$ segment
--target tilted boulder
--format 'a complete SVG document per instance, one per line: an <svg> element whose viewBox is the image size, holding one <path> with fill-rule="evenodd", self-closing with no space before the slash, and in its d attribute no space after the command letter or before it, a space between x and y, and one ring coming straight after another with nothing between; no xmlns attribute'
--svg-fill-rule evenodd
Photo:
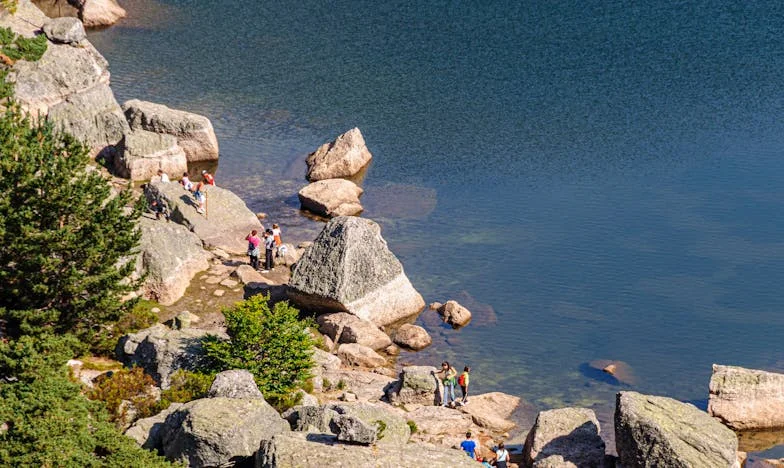
<svg viewBox="0 0 784 468"><path fill-rule="evenodd" d="M64 18L55 18L48 21L43 25L42 30L50 41L65 44L77 44L86 39L86 33L82 22L76 18L62 17Z"/></svg>
<svg viewBox="0 0 784 468"><path fill-rule="evenodd" d="M156 175L158 170L162 170L168 174L181 174L187 170L187 161L184 151L178 146L175 137L139 130L133 130L124 135L117 147L117 153L114 158L114 171L118 176L135 180L150 180Z"/></svg>
<svg viewBox="0 0 784 468"><path fill-rule="evenodd" d="M335 343L357 343L375 350L380 350L385 348L392 344L392 340L373 323L348 313L340 312L339 313L323 314L316 318L319 325L319 331L330 338Z"/></svg>
<svg viewBox="0 0 784 468"><path fill-rule="evenodd" d="M689 404L665 397L645 395L635 392L618 392L617 397L615 415L615 430L616 446L620 464L626 468L667 466L676 468L699 467L727 468L736 466L737 437L734 432L706 413Z"/></svg>
<svg viewBox="0 0 784 468"><path fill-rule="evenodd" d="M395 343L406 348L418 351L432 344L432 339L425 329L419 326L410 324L402 324L395 333L394 338Z"/></svg>
<svg viewBox="0 0 784 468"><path fill-rule="evenodd" d="M304 432L311 432L332 433L334 428L331 424L334 418L338 416L338 413L327 405L315 406L303 406L305 405L292 408L283 413L282 417L288 421L292 430Z"/></svg>
<svg viewBox="0 0 784 468"><path fill-rule="evenodd" d="M135 421L133 425L124 432L125 435L133 439L144 449L157 451L162 450L162 431L166 417L181 407L184 403L171 403L168 408L153 416Z"/></svg>
<svg viewBox="0 0 784 468"><path fill-rule="evenodd" d="M440 382L435 374L436 368L428 366L409 366L403 368L400 373L399 378L395 386L389 389L387 396L388 400L394 404L413 404L434 405L439 401L440 395Z"/></svg>
<svg viewBox="0 0 784 468"><path fill-rule="evenodd" d="M424 308L424 299L413 287L404 272L401 263L388 248L386 241L382 238L379 225L370 220L353 217L338 217L331 219L294 268L289 284L289 298L303 309L318 312L348 312L381 326L389 324L418 313Z"/></svg>
<svg viewBox="0 0 784 468"><path fill-rule="evenodd" d="M289 425L264 399L256 398L247 399L218 397L195 400L185 404L167 417L164 424L162 442L163 454L170 460L179 460L187 462L189 467L214 467L240 463L254 455L260 440L269 439L275 435L290 431Z"/></svg>
<svg viewBox="0 0 784 468"><path fill-rule="evenodd" d="M216 161L219 157L219 151L218 142L212 124L207 117L193 113L180 110L172 109L164 105L134 99L124 103L122 108L132 130L143 130L160 134L167 134L176 138L176 142L184 151L188 162L207 161Z"/></svg>
<svg viewBox="0 0 784 468"><path fill-rule="evenodd" d="M245 255L247 251L247 242L244 238L253 230L262 231L263 227L254 213L248 209L244 202L240 198L230 191L216 186L205 186L207 212L206 216L196 211L197 206L192 195L179 184L175 183L152 182L148 185L147 196L150 200L154 199L165 202L170 209L172 221L183 225L195 233L202 241L207 248L218 248L235 255Z"/></svg>
<svg viewBox="0 0 784 468"><path fill-rule="evenodd" d="M440 306L437 310L443 321L455 328L463 327L471 321L472 316L470 311L455 301L451 300Z"/></svg>
<svg viewBox="0 0 784 468"><path fill-rule="evenodd" d="M184 226L161 219L157 220L145 216L140 219L141 234L140 251L137 261L137 270L139 274L146 273L142 290L144 297L158 302L164 305L171 305L182 297L196 273L208 269L211 256L202 246L201 240Z"/></svg>
<svg viewBox="0 0 784 468"><path fill-rule="evenodd" d="M524 457L526 465L537 468L551 467L598 468L603 466L605 454L605 444L600 435L600 426L595 414L592 410L584 408L563 408L540 412L533 427L528 434L524 448Z"/></svg>
<svg viewBox="0 0 784 468"><path fill-rule="evenodd" d="M719 365L714 364L712 377L710 381L708 410L709 414L722 420L725 424L734 429L741 430L784 428L784 374L768 372L740 367Z"/></svg>
<svg viewBox="0 0 784 468"><path fill-rule="evenodd" d="M470 405L464 405L459 407L460 411L471 415L473 422L483 428L498 432L505 432L514 428L516 424L510 419L515 410L521 405L522 401L519 397L499 392L491 392L487 393L469 396Z"/></svg>
<svg viewBox="0 0 784 468"><path fill-rule="evenodd" d="M307 179L311 181L346 177L350 177L360 172L371 160L372 156L367 148L363 137L359 129L356 127L341 135L334 142L326 143L309 155L306 161L308 168Z"/></svg>
<svg viewBox="0 0 784 468"><path fill-rule="evenodd" d="M363 210L359 198L363 192L362 188L350 181L343 179L327 179L311 183L300 190L298 196L302 208L324 217L347 216L359 215Z"/></svg>
<svg viewBox="0 0 784 468"><path fill-rule="evenodd" d="M341 344L338 349L337 355L345 365L370 368L386 366L386 359L370 348L356 343L349 343L347 344Z"/></svg>
<svg viewBox="0 0 784 468"><path fill-rule="evenodd" d="M342 442L357 443L367 445L371 445L375 443L377 439L377 426L374 424L368 424L358 418L347 415L339 414L333 418L332 423L336 428L337 439Z"/></svg>
<svg viewBox="0 0 784 468"><path fill-rule="evenodd" d="M248 370L235 369L221 372L217 374L208 392L208 397L211 398L223 397L228 398L264 398L256 383L252 374Z"/></svg>

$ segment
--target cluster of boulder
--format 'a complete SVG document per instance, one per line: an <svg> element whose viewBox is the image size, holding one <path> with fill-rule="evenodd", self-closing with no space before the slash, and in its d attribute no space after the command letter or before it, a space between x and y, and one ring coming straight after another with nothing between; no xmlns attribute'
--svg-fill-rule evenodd
<svg viewBox="0 0 784 468"><path fill-rule="evenodd" d="M118 4L116 0L32 0L32 3L36 5L43 13L52 18L64 17L71 18L77 18L83 22L84 26L90 28L109 26L115 23L126 16L126 11Z"/></svg>
<svg viewBox="0 0 784 468"><path fill-rule="evenodd" d="M366 168L372 158L371 154L367 148L363 136L358 128L353 128L330 142L326 143L309 155L306 161L308 167L307 178L311 183L299 191L298 195L302 208L311 212L325 217L348 216L358 215L364 210L358 198L363 194L363 189L349 179L356 176Z"/></svg>

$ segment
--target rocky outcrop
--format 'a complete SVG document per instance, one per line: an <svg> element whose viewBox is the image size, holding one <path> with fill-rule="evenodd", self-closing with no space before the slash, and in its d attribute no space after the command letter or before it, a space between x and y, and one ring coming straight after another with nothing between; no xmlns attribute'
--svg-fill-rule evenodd
<svg viewBox="0 0 784 468"><path fill-rule="evenodd" d="M655 467L659 466L676 467L732 467L736 465L737 437L732 431L704 412L691 405L670 398L645 395L635 392L620 392L617 396L615 415L615 430L616 446L620 464L625 467Z"/></svg>
<svg viewBox="0 0 784 468"><path fill-rule="evenodd" d="M332 420L338 416L338 412L333 409L328 405L314 406L297 406L288 410L281 416L289 422L292 431L310 432L333 433L335 429L331 426Z"/></svg>
<svg viewBox="0 0 784 468"><path fill-rule="evenodd" d="M264 398L256 383L253 376L248 370L232 370L224 371L217 374L208 392L208 398L222 397L227 398L244 398L248 399L257 398Z"/></svg>
<svg viewBox="0 0 784 468"><path fill-rule="evenodd" d="M86 27L90 28L106 26L112 25L126 16L126 11L114 0L84 0L80 12L80 18Z"/></svg>
<svg viewBox="0 0 784 468"><path fill-rule="evenodd" d="M320 386L323 391L333 390L338 386L342 387L345 391L353 393L361 401L366 401L375 402L380 400L384 397L387 390L393 386L395 379L378 373L359 370L337 369L323 372L320 378ZM330 385L328 386L323 382L329 380Z"/></svg>
<svg viewBox="0 0 784 468"><path fill-rule="evenodd" d="M392 344L392 340L373 323L348 313L340 312L339 313L325 314L316 318L319 325L319 331L330 338L335 343L357 343L375 350L380 350L385 348Z"/></svg>
<svg viewBox="0 0 784 468"><path fill-rule="evenodd" d="M480 427L496 432L505 432L514 428L516 424L510 419L513 413L521 405L521 398L500 392L492 392L468 397L471 404L460 406L460 411L471 415L473 422Z"/></svg>
<svg viewBox="0 0 784 468"><path fill-rule="evenodd" d="M386 359L370 348L356 343L341 344L338 349L337 355L345 365L360 367L371 368L381 367L386 365Z"/></svg>
<svg viewBox="0 0 784 468"><path fill-rule="evenodd" d="M540 412L534 426L530 431L527 437L524 448L524 457L526 466L538 468L543 467L573 467L598 468L603 466L605 451L605 445L599 434L600 430L598 420L592 410L583 408L564 408Z"/></svg>
<svg viewBox="0 0 784 468"><path fill-rule="evenodd" d="M86 33L82 22L76 18L63 17L65 18L55 18L48 21L43 25L42 30L49 40L56 43L69 44L78 44L86 39Z"/></svg>
<svg viewBox="0 0 784 468"><path fill-rule="evenodd" d="M141 237L137 267L138 273L146 273L142 289L143 297L154 300L164 305L172 304L182 297L195 274L208 268L211 255L202 248L202 243L197 236L184 227L175 223L167 222L163 219L157 220L142 216L140 220Z"/></svg>
<svg viewBox="0 0 784 468"><path fill-rule="evenodd" d="M369 163L372 157L365 144L363 136L358 128L354 128L339 136L335 141L320 146L315 152L309 155L306 162L308 167L307 178L311 181L347 177L355 175Z"/></svg>
<svg viewBox="0 0 784 468"><path fill-rule="evenodd" d="M207 161L216 161L219 157L219 151L218 142L212 124L207 117L193 113L172 109L164 105L134 99L124 103L122 108L132 130L143 130L160 134L167 134L176 138L176 142L184 151L188 162Z"/></svg>
<svg viewBox="0 0 784 468"><path fill-rule="evenodd" d="M164 423L161 448L164 455L170 460L186 461L190 467L212 467L238 464L253 456L260 440L267 439L290 430L288 424L270 405L260 398L243 399L219 397L195 400L185 404L167 417Z"/></svg>
<svg viewBox="0 0 784 468"><path fill-rule="evenodd" d="M324 217L347 216L354 216L359 214L364 210L358 199L364 190L352 182L344 179L327 179L311 183L299 191L298 196L302 208Z"/></svg>
<svg viewBox="0 0 784 468"><path fill-rule="evenodd" d="M305 253L295 267L289 285L289 297L304 310L323 312L348 312L381 326L389 324L420 312L424 306L424 301L408 280L398 259L389 250L386 242L381 236L379 225L372 221L354 217L337 217L329 221L311 246L306 249Z"/></svg>
<svg viewBox="0 0 784 468"><path fill-rule="evenodd" d="M177 369L196 370L204 360L204 351L201 340L206 335L214 332L198 329L172 330L162 324L157 324L152 327L121 337L116 350L117 358L126 365L142 367L163 389L169 388L171 376ZM217 333L226 338L225 333Z"/></svg>
<svg viewBox="0 0 784 468"><path fill-rule="evenodd" d="M275 436L270 439L262 441L256 456L256 468L330 467L347 466L385 468L407 467L412 468L477 468L477 463L458 450L419 443L409 444L403 449L381 445L370 447L362 445L353 445L341 444L334 435L295 432Z"/></svg>
<svg viewBox="0 0 784 468"><path fill-rule="evenodd" d="M471 320L471 312L467 309L455 301L451 300L440 306L437 310L443 321L455 328L459 328L468 324Z"/></svg>
<svg viewBox="0 0 784 468"><path fill-rule="evenodd" d="M417 351L423 349L432 344L432 339L425 329L419 326L410 324L403 324L396 330L394 337L394 342L403 347Z"/></svg>
<svg viewBox="0 0 784 468"><path fill-rule="evenodd" d="M394 404L412 404L433 405L437 403L439 399L440 391L439 381L435 375L436 368L428 366L409 366L403 368L400 373L399 378L395 386L389 389L387 397L390 402Z"/></svg>
<svg viewBox="0 0 784 468"><path fill-rule="evenodd" d="M133 439L143 448L150 450L157 450L161 448L162 444L162 429L167 416L183 406L183 403L172 403L168 408L153 416L135 421L133 425L125 431L125 435Z"/></svg>
<svg viewBox="0 0 784 468"><path fill-rule="evenodd" d="M421 406L416 408L412 411L406 413L406 419L412 421L416 424L417 430L416 435L418 439L422 434L426 434L429 440L433 442L446 439L458 442L463 440L466 432L471 431L475 428L470 415L453 410L453 409L438 405L436 406Z"/></svg>
<svg viewBox="0 0 784 468"><path fill-rule="evenodd" d="M727 425L734 429L739 430L784 428L784 374L775 373L739 367L719 365L714 364L712 376L710 382L708 411L711 415L720 419Z"/></svg>
<svg viewBox="0 0 784 468"><path fill-rule="evenodd" d="M261 232L263 228L255 214L249 210L243 201L229 190L214 186L206 186L207 210L206 216L197 212L195 202L192 195L179 184L155 182L148 184L147 198L165 201L170 208L172 220L185 226L195 233L202 241L207 248L218 248L235 255L246 255L248 242L244 240L251 230L255 229Z"/></svg>
<svg viewBox="0 0 784 468"><path fill-rule="evenodd" d="M184 151L178 146L175 138L169 135L165 135L139 130L127 132L118 144L117 153L113 161L114 173L121 177L128 178L132 180L150 180L156 175L158 170L162 170L168 174L181 174L187 170L187 163Z"/></svg>

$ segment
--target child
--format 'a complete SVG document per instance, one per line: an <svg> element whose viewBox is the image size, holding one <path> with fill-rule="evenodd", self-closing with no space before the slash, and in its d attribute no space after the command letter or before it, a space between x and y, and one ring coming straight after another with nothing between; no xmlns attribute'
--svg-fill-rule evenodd
<svg viewBox="0 0 784 468"><path fill-rule="evenodd" d="M188 172L184 172L180 183L187 191L191 191L193 187L193 183L189 180Z"/></svg>
<svg viewBox="0 0 784 468"><path fill-rule="evenodd" d="M277 225L276 223L272 225L272 232L274 237L275 245L276 247L280 247L282 245L281 234L281 228L280 230L278 223Z"/></svg>
<svg viewBox="0 0 784 468"><path fill-rule="evenodd" d="M198 204L197 212L201 214L205 214L206 196L205 190L203 182L199 182L196 186L194 190L194 196Z"/></svg>
<svg viewBox="0 0 784 468"><path fill-rule="evenodd" d="M170 219L168 211L166 207L163 203L159 203L158 200L153 200L151 203L151 208L158 221L162 216L166 219L167 223Z"/></svg>
<svg viewBox="0 0 784 468"><path fill-rule="evenodd" d="M470 377L470 367L466 366L465 365L464 370L461 374L458 379L458 384L460 387L462 394L462 398L461 405L467 405L468 403L467 397Z"/></svg>
<svg viewBox="0 0 784 468"><path fill-rule="evenodd" d="M210 185L215 185L215 181L213 176L207 171L203 169L202 173L203 181Z"/></svg>

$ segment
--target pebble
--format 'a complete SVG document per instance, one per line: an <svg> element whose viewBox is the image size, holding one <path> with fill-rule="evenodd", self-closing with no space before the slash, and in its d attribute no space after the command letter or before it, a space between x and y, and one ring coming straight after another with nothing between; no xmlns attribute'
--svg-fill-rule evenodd
<svg viewBox="0 0 784 468"><path fill-rule="evenodd" d="M152 307L154 308L151 308L151 312L155 313L159 313L160 312L160 308L156 307Z"/></svg>
<svg viewBox="0 0 784 468"><path fill-rule="evenodd" d="M213 292L214 297L215 296L220 297L224 295L225 293L225 291L221 289L218 289Z"/></svg>

